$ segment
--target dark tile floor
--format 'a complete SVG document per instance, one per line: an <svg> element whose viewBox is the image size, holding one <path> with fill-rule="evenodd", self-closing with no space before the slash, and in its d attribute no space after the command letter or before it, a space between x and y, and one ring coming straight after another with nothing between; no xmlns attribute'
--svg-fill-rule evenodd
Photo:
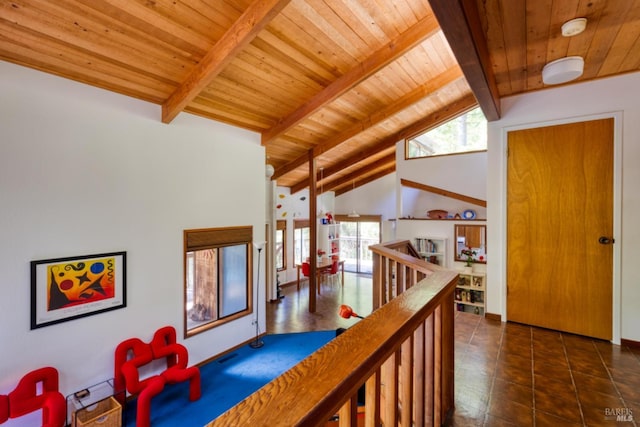
<svg viewBox="0 0 640 427"><path fill-rule="evenodd" d="M454 426L575 426L639 425L635 418L640 418L640 351L598 340L524 325L493 321L471 314L456 312L455 339L455 411L452 422ZM617 415L623 416L617 421Z"/></svg>
<svg viewBox="0 0 640 427"><path fill-rule="evenodd" d="M598 340L518 324L493 321L473 314L456 312L455 322L455 410L450 425L455 426L536 426L640 426L640 413L640 351ZM350 304L358 314L367 315L371 310L371 278L346 273L344 285L326 283L318 300L316 313L308 313L308 288L304 283L299 294L294 286L284 288L285 299L267 306L267 333L298 332L308 330L326 330L351 326L357 319L344 320L337 315L340 304ZM616 415L626 417L626 421L616 421Z"/></svg>

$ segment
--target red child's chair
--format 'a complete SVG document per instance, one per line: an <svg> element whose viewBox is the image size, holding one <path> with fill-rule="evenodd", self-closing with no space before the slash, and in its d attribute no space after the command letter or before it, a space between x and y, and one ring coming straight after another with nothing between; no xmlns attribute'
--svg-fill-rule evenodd
<svg viewBox="0 0 640 427"><path fill-rule="evenodd" d="M10 418L16 418L38 410L42 409L42 427L61 427L65 426L66 408L65 398L58 390L58 371L52 367L44 367L30 372L23 376L14 390L7 395L0 395L0 425Z"/></svg>
<svg viewBox="0 0 640 427"><path fill-rule="evenodd" d="M192 401L198 400L201 396L200 372L196 366L188 367L188 353L186 348L180 344L176 343L176 330L172 327L168 326L160 329L155 333L151 343L151 347L154 359L166 358L167 365L167 369L161 374L167 383L172 384L186 381L190 381L190 386L189 399Z"/></svg>
<svg viewBox="0 0 640 427"><path fill-rule="evenodd" d="M165 383L164 379L159 375L154 375L141 380L139 372L140 368L153 361L153 356L150 346L137 338L131 338L120 343L116 348L115 357L114 385L116 390L126 390L132 395L137 395L137 413L136 420L138 426L150 426L151 399L163 390Z"/></svg>
<svg viewBox="0 0 640 427"><path fill-rule="evenodd" d="M201 394L200 383L200 373L198 367L187 367L188 355L186 348L176 342L176 333L174 327L169 326L158 329L151 343L145 343L136 337L124 341L117 346L115 353L114 386L118 390L125 390L132 395L137 395L137 404L136 427L149 427L151 423L151 399L163 390L165 385L190 380L190 386L189 399L193 401L199 399ZM153 375L141 380L139 369L156 359L166 359L167 368L159 374Z"/></svg>
<svg viewBox="0 0 640 427"><path fill-rule="evenodd" d="M4 423L5 422L9 419L9 403L8 396L6 395L0 395L0 424Z"/></svg>

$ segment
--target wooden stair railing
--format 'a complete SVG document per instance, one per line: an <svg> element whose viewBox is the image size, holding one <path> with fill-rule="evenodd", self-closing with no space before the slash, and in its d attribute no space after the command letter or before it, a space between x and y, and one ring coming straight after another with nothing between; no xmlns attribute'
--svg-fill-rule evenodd
<svg viewBox="0 0 640 427"><path fill-rule="evenodd" d="M207 427L248 426L326 426L329 419L338 413L340 427L419 426L441 426L453 409L454 395L454 291L457 279L457 272L443 269L400 252L408 249L409 243L393 242L394 249L380 245L370 247L379 266L373 270L378 272L373 285L381 276L380 271L402 271L405 277L423 277L411 286L395 286L394 293L380 292L395 297L295 366L208 424ZM357 407L357 391L364 383L366 388L364 412ZM393 288L385 277L384 286ZM364 419L357 420L363 412Z"/></svg>
<svg viewBox="0 0 640 427"><path fill-rule="evenodd" d="M440 266L423 260L413 245L407 240L397 240L382 244L370 246L373 256L373 306L374 310L391 300L435 271L448 271Z"/></svg>

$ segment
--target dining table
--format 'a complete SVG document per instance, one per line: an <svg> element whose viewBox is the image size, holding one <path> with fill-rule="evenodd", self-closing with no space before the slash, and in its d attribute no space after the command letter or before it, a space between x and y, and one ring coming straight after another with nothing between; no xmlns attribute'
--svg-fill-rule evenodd
<svg viewBox="0 0 640 427"><path fill-rule="evenodd" d="M330 270L333 264L334 260L327 257L325 257L317 264L316 269L318 275L326 271ZM338 260L338 266L341 272L341 284L344 284L344 268L345 260ZM302 264L296 264L297 270L297 290L300 291L300 284Z"/></svg>

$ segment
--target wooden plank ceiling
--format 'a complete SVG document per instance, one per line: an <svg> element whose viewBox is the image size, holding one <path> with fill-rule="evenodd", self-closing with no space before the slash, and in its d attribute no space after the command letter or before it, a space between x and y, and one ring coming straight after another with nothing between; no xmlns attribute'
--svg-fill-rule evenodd
<svg viewBox="0 0 640 427"><path fill-rule="evenodd" d="M543 63L566 55L582 55L586 62L584 75L578 81L637 71L640 67L640 0L285 0L0 0L0 59L162 105L161 120L170 125L181 110L259 132L279 185L288 186L294 192L309 186L308 164L310 155L323 170L317 185L339 194L395 171L395 143L479 105L491 121L500 117L499 99L505 96L544 88L540 76ZM561 23L576 16L590 19L586 32L569 40L559 35Z"/></svg>

